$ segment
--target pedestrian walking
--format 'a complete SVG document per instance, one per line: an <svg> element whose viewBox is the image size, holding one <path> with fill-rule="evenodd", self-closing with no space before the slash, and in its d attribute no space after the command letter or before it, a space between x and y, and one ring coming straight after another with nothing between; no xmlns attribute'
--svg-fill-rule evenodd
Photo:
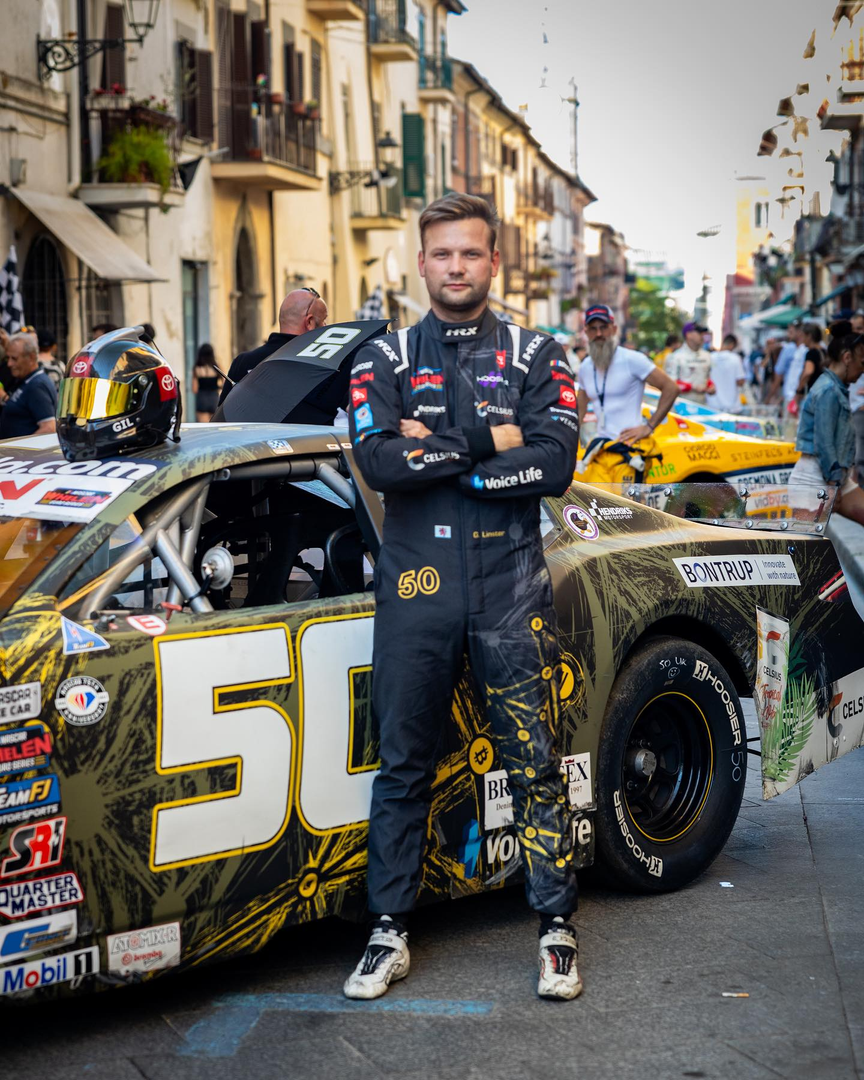
<svg viewBox="0 0 864 1080"><path fill-rule="evenodd" d="M34 333L17 332L8 339L7 350L7 360L11 374L19 383L18 388L8 396L5 391L0 392L0 400L4 405L0 418L0 439L18 438L33 434L46 434L56 431L56 419L57 391L49 376L38 366L38 349Z"/></svg>
<svg viewBox="0 0 864 1080"><path fill-rule="evenodd" d="M707 332L707 328L695 322L688 322L683 328L684 344L669 356L666 362L665 371L677 384L680 391L688 395L691 400L704 403L710 375L711 356L704 346L704 337Z"/></svg>
<svg viewBox="0 0 864 1080"><path fill-rule="evenodd" d="M789 478L790 495L793 507L815 512L822 506L817 491L829 483L838 485L834 511L864 525L864 490L849 476L854 457L854 437L851 419L848 387L864 375L864 334L854 334L849 321L832 325L826 369L819 377L802 405L796 447L802 453Z"/></svg>
<svg viewBox="0 0 864 1080"><path fill-rule="evenodd" d="M570 816L557 745L559 655L550 576L544 560L539 524L540 497L564 494L572 479L579 439L573 377L562 348L551 336L500 322L486 304L501 259L495 245L499 222L494 209L482 197L453 193L430 204L420 217L420 270L429 291L431 310L418 325L385 336L358 351L352 373L350 429L356 461L369 486L387 496L384 539L376 566L372 696L380 733L381 767L373 785L368 854L368 901L374 920L366 952L343 988L349 998L376 998L409 972L408 922L420 885L437 745L450 712L466 649L508 777L530 904L540 917L538 994L568 1000L581 993L575 930L569 920L577 905Z"/></svg>
<svg viewBox="0 0 864 1080"><path fill-rule="evenodd" d="M596 427L578 469L586 483L626 483L641 480L646 468L645 461L655 450L654 430L665 417L678 394L676 384L668 373L661 371L645 354L621 346L612 310L606 305L594 304L585 312L585 332L589 342L589 354L580 367L578 405L580 426L590 405L596 419ZM660 391L660 398L651 417L646 421L641 418L645 383Z"/></svg>
<svg viewBox="0 0 864 1080"><path fill-rule="evenodd" d="M736 414L741 412L742 406L741 396L746 385L746 375L741 357L737 351L738 341L735 335L729 334L723 338L722 349L711 354L710 367L710 378L714 386L713 392L707 395L706 404L720 412Z"/></svg>
<svg viewBox="0 0 864 1080"><path fill-rule="evenodd" d="M821 344L823 335L821 327L815 323L806 323L802 329L802 342L807 348L804 365L796 394L800 404L815 384L823 370L824 362Z"/></svg>
<svg viewBox="0 0 864 1080"><path fill-rule="evenodd" d="M309 286L290 291L281 303L278 316L279 332L271 333L265 343L255 349L240 354L233 360L219 398L219 405L223 402L235 384L264 360L298 335L326 325L328 314L327 305L316 290Z"/></svg>
<svg viewBox="0 0 864 1080"><path fill-rule="evenodd" d="M60 381L65 377L65 365L57 359L58 348L56 338L51 331L43 328L37 331L38 351L37 361L40 368L48 375L55 387L59 390Z"/></svg>
<svg viewBox="0 0 864 1080"><path fill-rule="evenodd" d="M209 422L218 405L220 392L224 379L215 363L215 356L212 344L204 343L198 349L195 366L193 370L192 389L195 396L196 418L198 422Z"/></svg>

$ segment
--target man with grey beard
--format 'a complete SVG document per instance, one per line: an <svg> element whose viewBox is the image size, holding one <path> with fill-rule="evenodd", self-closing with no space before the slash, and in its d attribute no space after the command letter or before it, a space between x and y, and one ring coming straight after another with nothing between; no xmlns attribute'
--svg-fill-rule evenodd
<svg viewBox="0 0 864 1080"><path fill-rule="evenodd" d="M591 463L584 476L587 481L628 482L634 475L617 476L612 467L639 456L653 447L653 433L658 424L664 419L678 394L676 383L641 352L622 347L613 312L607 305L595 304L585 312L585 333L588 340L589 355L582 362L579 373L578 409L580 426L590 403L597 420L596 432L586 454ZM660 391L660 400L648 421L642 421L642 402L646 383ZM641 470L636 466L631 472L636 473Z"/></svg>

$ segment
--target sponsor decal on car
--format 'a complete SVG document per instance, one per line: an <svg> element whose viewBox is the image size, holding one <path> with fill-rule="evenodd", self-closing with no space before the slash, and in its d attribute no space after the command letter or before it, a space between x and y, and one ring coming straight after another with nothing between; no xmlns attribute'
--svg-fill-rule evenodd
<svg viewBox="0 0 864 1080"><path fill-rule="evenodd" d="M570 806L574 809L585 809L593 806L593 789L591 779L591 764L590 753L583 753L563 757L561 761L561 771L567 785Z"/></svg>
<svg viewBox="0 0 864 1080"><path fill-rule="evenodd" d="M0 964L13 960L20 960L59 947L72 944L76 941L78 929L77 912L73 910L45 915L9 926L0 927Z"/></svg>
<svg viewBox="0 0 864 1080"><path fill-rule="evenodd" d="M181 947L181 933L179 921L107 936L108 971L115 974L124 975L135 973L141 974L174 966L180 963Z"/></svg>
<svg viewBox="0 0 864 1080"><path fill-rule="evenodd" d="M66 522L87 522L93 520L103 508L125 491L137 480L152 474L158 468L154 463L113 460L105 462L98 460L68 463L64 459L42 461L5 455L0 457L0 515L19 518L28 517L43 520L58 520ZM79 488L72 485L86 479L86 485Z"/></svg>
<svg viewBox="0 0 864 1080"><path fill-rule="evenodd" d="M279 439L275 439L271 440L267 440L267 445L276 455L288 454L293 453L293 448L291 444L285 440Z"/></svg>
<svg viewBox="0 0 864 1080"><path fill-rule="evenodd" d="M46 767L50 762L52 747L51 735L44 724L38 723L23 727L0 731L0 778L22 772Z"/></svg>
<svg viewBox="0 0 864 1080"><path fill-rule="evenodd" d="M632 835L625 817L620 793L617 789L613 794L613 802L615 809L615 813L621 833L628 847L635 858L646 867L650 874L661 878L663 870L663 860L656 856L650 855L637 843Z"/></svg>
<svg viewBox="0 0 864 1080"><path fill-rule="evenodd" d="M136 616L127 616L126 622L133 628L154 637L164 634L167 630L167 624L161 617L151 614L145 614Z"/></svg>
<svg viewBox="0 0 864 1080"><path fill-rule="evenodd" d="M675 558L673 562L689 588L714 587L734 587L754 585L791 586L801 584L790 555L784 554L768 555L731 554L727 555L708 555L697 557Z"/></svg>
<svg viewBox="0 0 864 1080"><path fill-rule="evenodd" d="M585 510L579 506L571 504L564 507L562 514L565 523L572 532L583 539L593 540L599 537L599 528L596 520Z"/></svg>
<svg viewBox="0 0 864 1080"><path fill-rule="evenodd" d="M521 860L521 852L518 838L512 833L499 831L486 838L485 851L487 865L492 864L497 858L505 865L515 860L514 865L518 865Z"/></svg>
<svg viewBox="0 0 864 1080"><path fill-rule="evenodd" d="M64 656L110 648L109 643L100 635L70 620L64 616L61 616L61 625Z"/></svg>
<svg viewBox="0 0 864 1080"><path fill-rule="evenodd" d="M65 872L38 879L0 884L0 914L9 919L17 919L43 910L79 904L83 901L84 895L77 874L70 872Z"/></svg>
<svg viewBox="0 0 864 1080"><path fill-rule="evenodd" d="M58 778L53 773L29 779L16 781L0 785L0 825L23 822L57 813L60 808L60 792Z"/></svg>
<svg viewBox="0 0 864 1080"><path fill-rule="evenodd" d="M740 745L741 737L740 720L730 694L722 679L713 673L708 664L700 660L696 660L693 677L697 681L706 682L711 685L721 699L731 723L734 745Z"/></svg>
<svg viewBox="0 0 864 1080"><path fill-rule="evenodd" d="M65 816L36 823L18 826L9 836L9 846L12 854L4 858L0 866L0 877L9 877L58 865L62 858L67 820Z"/></svg>
<svg viewBox="0 0 864 1080"><path fill-rule="evenodd" d="M0 994L8 994L71 981L75 982L84 977L98 973L99 969L99 946L94 946L43 959L1 968L2 982Z"/></svg>
<svg viewBox="0 0 864 1080"><path fill-rule="evenodd" d="M82 675L70 677L60 684L55 699L55 707L68 724L80 727L92 725L102 719L106 713L110 698L108 693L99 681L89 676Z"/></svg>
<svg viewBox="0 0 864 1080"><path fill-rule="evenodd" d="M613 520L623 520L632 519L633 515L633 509L623 506L602 506L598 504L596 498L592 498L588 511L594 518L604 521Z"/></svg>
<svg viewBox="0 0 864 1080"><path fill-rule="evenodd" d="M496 770L483 773L484 799L484 831L488 832L498 828L509 826L514 823L513 804L513 798L509 786L509 778L506 770Z"/></svg>

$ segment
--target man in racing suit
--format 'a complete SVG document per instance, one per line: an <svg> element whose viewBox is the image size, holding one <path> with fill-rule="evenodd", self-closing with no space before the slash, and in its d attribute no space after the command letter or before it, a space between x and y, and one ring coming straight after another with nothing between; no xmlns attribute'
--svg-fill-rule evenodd
<svg viewBox="0 0 864 1080"><path fill-rule="evenodd" d="M387 499L383 543L375 570L376 610L373 661L373 706L380 727L381 769L374 782L370 823L368 882L370 911L376 916L366 953L344 986L347 997L375 998L409 971L406 921L420 887L436 752L466 653L508 776L530 905L541 915L539 994L572 999L583 989L577 972L575 931L567 921L577 902L569 812L556 744L559 657L550 577L543 556L539 526L539 497L563 494L572 479L579 437L573 377L561 347L550 337L503 324L487 309L486 298L497 265L495 212L479 197L453 194L430 205L421 218L421 264L433 309L418 326L379 339L358 351L351 377L349 419L357 463L368 484Z"/></svg>
<svg viewBox="0 0 864 1080"><path fill-rule="evenodd" d="M706 393L713 390L713 384L710 385L711 355L704 347L704 335L707 329L694 321L683 326L684 344L667 359L665 370L677 383L679 389L692 400L705 404Z"/></svg>

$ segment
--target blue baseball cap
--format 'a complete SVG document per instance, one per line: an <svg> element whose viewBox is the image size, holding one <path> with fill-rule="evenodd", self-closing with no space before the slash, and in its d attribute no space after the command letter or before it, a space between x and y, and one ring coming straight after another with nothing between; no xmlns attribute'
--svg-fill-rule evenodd
<svg viewBox="0 0 864 1080"><path fill-rule="evenodd" d="M592 321L599 321L606 324L614 323L615 319L613 312L609 306L601 304L596 304L589 307L586 311L584 317L585 326Z"/></svg>

